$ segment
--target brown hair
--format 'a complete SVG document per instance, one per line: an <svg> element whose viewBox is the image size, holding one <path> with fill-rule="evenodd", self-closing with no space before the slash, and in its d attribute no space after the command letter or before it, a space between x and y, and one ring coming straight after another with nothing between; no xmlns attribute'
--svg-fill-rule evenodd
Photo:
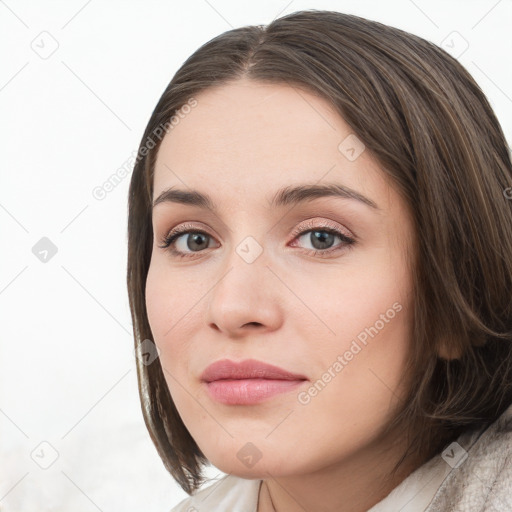
<svg viewBox="0 0 512 512"><path fill-rule="evenodd" d="M414 270L413 339L405 373L410 376L410 393L388 428L401 428L408 440L407 449L394 470L412 453L432 457L464 430L480 427L496 419L512 401L512 204L503 192L512 185L512 162L503 132L483 92L462 65L439 47L417 36L377 22L339 12L307 10L280 17L267 26L250 26L227 31L204 44L184 62L165 90L151 116L143 136L129 189L127 282L136 349L144 339L152 339L145 306L145 283L150 263L153 239L152 220L153 171L163 126L168 126L172 115L202 90L244 77L268 83L283 83L312 92L328 101L363 142L404 199L413 217L416 237L411 266ZM159 358L147 366L137 357L139 391L145 423L166 468L186 492L191 494L203 483L202 466L208 462L183 423L170 396ZM455 357L440 358L441 346Z"/></svg>

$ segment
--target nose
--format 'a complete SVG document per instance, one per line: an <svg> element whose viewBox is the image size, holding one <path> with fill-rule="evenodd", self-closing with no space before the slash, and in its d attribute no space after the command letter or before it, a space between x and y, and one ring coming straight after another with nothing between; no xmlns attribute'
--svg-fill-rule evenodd
<svg viewBox="0 0 512 512"><path fill-rule="evenodd" d="M208 304L207 321L209 326L232 338L238 338L243 337L245 333L253 333L255 328L261 331L278 329L283 321L283 310L285 289L273 271L269 268L272 264L263 252L254 259L246 257L244 250L251 247L250 242L247 244L242 243L232 253L226 263L226 268L214 286L208 297Z"/></svg>

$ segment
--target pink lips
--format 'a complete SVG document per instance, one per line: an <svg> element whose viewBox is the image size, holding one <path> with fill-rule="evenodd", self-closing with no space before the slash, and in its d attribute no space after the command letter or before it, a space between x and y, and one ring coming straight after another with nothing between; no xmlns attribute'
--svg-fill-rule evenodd
<svg viewBox="0 0 512 512"><path fill-rule="evenodd" d="M246 360L238 363L225 359L215 362L207 367L200 377L204 383L210 396L215 400L222 403L232 405L248 405L258 403L278 394L292 390L307 380L305 376L289 372L279 367L251 359Z"/></svg>

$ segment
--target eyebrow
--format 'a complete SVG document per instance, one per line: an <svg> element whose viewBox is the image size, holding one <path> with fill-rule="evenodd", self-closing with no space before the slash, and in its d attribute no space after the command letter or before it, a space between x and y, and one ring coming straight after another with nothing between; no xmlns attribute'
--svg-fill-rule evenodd
<svg viewBox="0 0 512 512"><path fill-rule="evenodd" d="M307 202L317 198L333 196L348 199L356 200L376 210L380 210L376 203L372 200L353 189L346 186L334 183L319 185L302 184L286 187L279 190L267 201L271 208L275 208ZM195 190L185 191L173 187L163 190L154 201L152 206L153 210L158 204L169 202L190 205L211 210L217 212L218 208L210 196Z"/></svg>

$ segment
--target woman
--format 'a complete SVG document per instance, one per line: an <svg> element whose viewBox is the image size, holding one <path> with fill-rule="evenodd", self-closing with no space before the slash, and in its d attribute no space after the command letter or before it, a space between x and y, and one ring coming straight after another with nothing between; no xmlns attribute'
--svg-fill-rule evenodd
<svg viewBox="0 0 512 512"><path fill-rule="evenodd" d="M165 466L185 491L195 495L176 506L172 511L406 511L511 510L512 293L512 204L508 199L512 178L512 163L502 130L485 96L465 69L444 51L417 36L365 19L335 12L311 10L289 14L267 25L233 29L204 44L181 66L158 102L142 138L129 192L127 280L138 360L139 391L146 425ZM228 475L197 493L204 480L201 468L209 462Z"/></svg>

